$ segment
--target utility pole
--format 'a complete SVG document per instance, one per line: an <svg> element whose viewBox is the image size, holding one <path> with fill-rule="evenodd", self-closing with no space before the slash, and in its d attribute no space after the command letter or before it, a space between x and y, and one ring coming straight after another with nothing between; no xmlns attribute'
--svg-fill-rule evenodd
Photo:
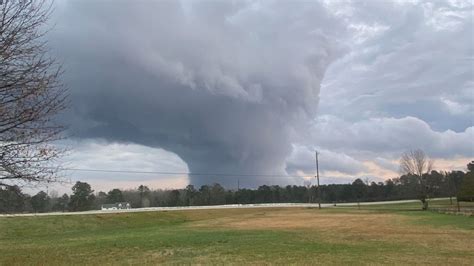
<svg viewBox="0 0 474 266"><path fill-rule="evenodd" d="M317 180L318 196L318 208L321 209L321 193L320 189L319 172L318 155L318 151L315 151L316 159L316 176Z"/></svg>
<svg viewBox="0 0 474 266"><path fill-rule="evenodd" d="M240 192L239 194L240 190L240 178L237 178L237 191L236 196L237 200L237 204L240 204Z"/></svg>

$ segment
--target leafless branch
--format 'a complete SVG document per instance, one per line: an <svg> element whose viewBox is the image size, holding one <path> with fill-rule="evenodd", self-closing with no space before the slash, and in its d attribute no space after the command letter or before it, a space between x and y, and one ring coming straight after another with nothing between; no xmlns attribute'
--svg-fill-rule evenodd
<svg viewBox="0 0 474 266"><path fill-rule="evenodd" d="M67 93L59 78L62 73L61 65L54 58L50 57L45 36L47 30L46 25L52 10L52 2L47 0L5 0L0 7L0 181L0 187L19 184L54 182L58 179L55 162L62 152L50 143L59 139L65 127L55 122L55 116L66 108Z"/></svg>

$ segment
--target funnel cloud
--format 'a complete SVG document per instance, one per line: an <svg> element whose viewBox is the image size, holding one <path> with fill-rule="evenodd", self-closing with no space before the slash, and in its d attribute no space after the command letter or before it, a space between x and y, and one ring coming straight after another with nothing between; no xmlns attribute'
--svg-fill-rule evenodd
<svg viewBox="0 0 474 266"><path fill-rule="evenodd" d="M240 177L242 185L253 186L266 183L288 183L285 160L292 153L292 141L309 127L308 121L315 117L319 98L320 85L328 66L344 52L340 40L345 28L319 3L292 4L288 2L200 1L183 3L176 1L135 2L129 1L74 1L61 3L61 28L56 30L58 49L74 63L67 66L68 79L71 89L73 107L68 118L72 123L73 136L84 138L102 138L107 140L127 142L162 148L175 153L186 162L191 173L229 173L239 175L265 174L283 177ZM237 177L214 175L190 175L190 183L198 185L218 182L224 185L234 185Z"/></svg>

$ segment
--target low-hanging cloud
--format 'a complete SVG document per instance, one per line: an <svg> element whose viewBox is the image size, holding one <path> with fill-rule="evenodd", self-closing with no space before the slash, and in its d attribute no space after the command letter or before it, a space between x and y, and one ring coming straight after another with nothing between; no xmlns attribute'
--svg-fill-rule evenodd
<svg viewBox="0 0 474 266"><path fill-rule="evenodd" d="M355 159L343 153L339 153L324 149L318 148L319 156L319 163L325 168L322 169L322 174L327 171L336 171L348 175L355 175L362 172L367 169L362 162ZM308 176L312 176L316 169L315 163L315 149L306 146L294 145L292 154L287 161L287 172L291 174L296 174L303 173Z"/></svg>
<svg viewBox="0 0 474 266"><path fill-rule="evenodd" d="M67 118L71 125L71 135L81 138L102 138L112 141L123 141L161 148L175 153L183 159L192 173L285 174L285 161L292 150L292 140L308 128L308 122L315 116L319 98L320 85L327 67L345 51L341 41L345 35L345 27L319 3L293 3L282 1L248 2L244 1L200 2L156 1L66 1L58 3L53 45L66 62L67 80L71 91L73 106ZM190 175L190 182L197 185L216 182L228 185L237 182L231 177ZM248 177L240 182L247 186L269 183L269 179ZM270 183L279 183L273 178Z"/></svg>
<svg viewBox="0 0 474 266"><path fill-rule="evenodd" d="M390 158L390 154L396 154L396 158L406 150L420 148L426 151L431 156L438 158L451 158L455 156L462 157L473 157L474 153L472 141L474 138L474 126L468 128L462 132L456 132L451 130L441 131L435 131L424 121L414 117L396 118L373 118L353 123L346 121L334 116L322 115L316 121L313 131L317 140L323 143L325 148L335 151L342 150L348 153L359 153L363 151L370 154L369 158L373 158L376 161L377 154L386 156Z"/></svg>

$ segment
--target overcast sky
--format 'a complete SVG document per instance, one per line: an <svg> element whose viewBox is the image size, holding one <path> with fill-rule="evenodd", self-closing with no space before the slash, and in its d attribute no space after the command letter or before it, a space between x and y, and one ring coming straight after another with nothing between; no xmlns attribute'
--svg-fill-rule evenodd
<svg viewBox="0 0 474 266"><path fill-rule="evenodd" d="M52 21L55 25L49 36L53 52L65 65L64 81L71 93L71 109L61 118L69 125L67 145L72 150L64 161L71 168L232 174L239 175L274 175L270 177L239 177L242 186L254 186L264 184L303 184L303 176L314 176L315 163L314 150L320 150L322 183L346 183L358 177L378 181L398 176L398 159L403 151L420 148L435 159L438 169L463 169L474 156L474 51L473 7L471 1L162 1L72 1L58 0ZM68 172L69 179L88 181L98 190L135 187L143 183L155 188L183 187L190 183L197 185L218 182L229 188L236 187L237 176L202 176L82 172Z"/></svg>

